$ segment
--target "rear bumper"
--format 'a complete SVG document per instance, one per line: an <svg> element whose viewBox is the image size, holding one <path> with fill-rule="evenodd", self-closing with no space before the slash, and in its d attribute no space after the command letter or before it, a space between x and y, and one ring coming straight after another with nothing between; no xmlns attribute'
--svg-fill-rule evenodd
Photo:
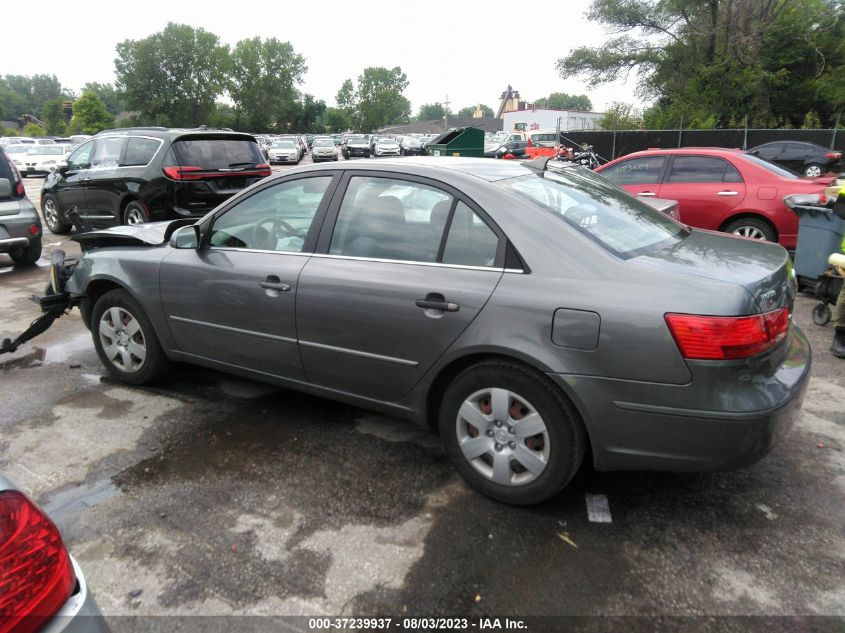
<svg viewBox="0 0 845 633"><path fill-rule="evenodd" d="M6 253L16 248L25 247L35 240L42 238L42 228L38 216L18 215L14 216L0 216L0 253ZM32 235L29 231L29 227L34 224L38 227L38 234Z"/></svg>
<svg viewBox="0 0 845 633"><path fill-rule="evenodd" d="M807 338L794 325L786 358L774 371L765 373L750 366L739 366L728 372L712 364L694 368L694 379L686 385L670 385L555 374L551 375L573 398L583 415L590 435L596 469L601 470L653 470L686 471L728 470L750 465L765 456L788 432L798 415L809 379L811 364L811 352Z"/></svg>
<svg viewBox="0 0 845 633"><path fill-rule="evenodd" d="M79 590L69 599L58 613L46 625L40 633L111 633L92 595L88 589L85 579L80 568L72 558L75 573L78 580Z"/></svg>

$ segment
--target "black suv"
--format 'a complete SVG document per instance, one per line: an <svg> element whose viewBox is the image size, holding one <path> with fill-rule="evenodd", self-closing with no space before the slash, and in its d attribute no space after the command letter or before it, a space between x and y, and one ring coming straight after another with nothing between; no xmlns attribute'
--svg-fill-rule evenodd
<svg viewBox="0 0 845 633"><path fill-rule="evenodd" d="M42 188L41 204L45 222L53 233L68 233L74 224L79 229L188 217L200 217L242 189L272 173L252 135L211 129L126 128L104 131L80 146L67 158L67 163L47 177Z"/></svg>

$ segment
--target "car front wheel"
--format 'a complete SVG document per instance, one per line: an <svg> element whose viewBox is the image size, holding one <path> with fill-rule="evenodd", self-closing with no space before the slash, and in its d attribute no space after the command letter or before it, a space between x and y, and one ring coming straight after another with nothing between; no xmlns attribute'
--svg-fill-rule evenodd
<svg viewBox="0 0 845 633"><path fill-rule="evenodd" d="M118 289L105 294L97 300L91 315L91 330L97 354L110 375L118 380L132 384L143 384L151 382L165 375L170 367L170 362L166 357L150 321L140 304L126 291Z"/></svg>
<svg viewBox="0 0 845 633"><path fill-rule="evenodd" d="M459 472L470 485L485 495L502 502L517 505L535 504L555 496L564 488L580 467L586 449L586 432L574 407L559 390L542 375L522 365L506 361L488 361L473 366L462 372L450 385L444 394L439 413L439 429L445 451Z"/></svg>

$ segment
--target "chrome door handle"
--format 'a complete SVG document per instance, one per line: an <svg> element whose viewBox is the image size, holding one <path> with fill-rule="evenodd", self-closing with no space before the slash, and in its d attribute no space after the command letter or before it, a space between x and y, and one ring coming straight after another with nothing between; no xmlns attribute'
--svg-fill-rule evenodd
<svg viewBox="0 0 845 633"><path fill-rule="evenodd" d="M638 197L655 197L657 193L649 192L642 192L637 194Z"/></svg>
<svg viewBox="0 0 845 633"><path fill-rule="evenodd" d="M439 301L434 301L422 299L417 299L415 303L417 307L424 309L437 310L447 312L455 312L459 310L459 305L453 302Z"/></svg>
<svg viewBox="0 0 845 633"><path fill-rule="evenodd" d="M269 276L266 280L259 282L259 286L265 289L286 292L292 288L289 284L282 282L276 276Z"/></svg>
<svg viewBox="0 0 845 633"><path fill-rule="evenodd" d="M733 191L721 191L717 193L717 195L722 196L737 196L739 192Z"/></svg>

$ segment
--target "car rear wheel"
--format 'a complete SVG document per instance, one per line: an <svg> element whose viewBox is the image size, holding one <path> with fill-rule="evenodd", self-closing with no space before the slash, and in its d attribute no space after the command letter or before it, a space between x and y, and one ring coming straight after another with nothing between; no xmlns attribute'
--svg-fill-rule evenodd
<svg viewBox="0 0 845 633"><path fill-rule="evenodd" d="M24 266L33 264L40 258L42 250L42 244L41 239L35 239L30 242L28 246L12 250L9 254L15 265Z"/></svg>
<svg viewBox="0 0 845 633"><path fill-rule="evenodd" d="M485 495L502 502L518 505L534 504L555 496L563 489L580 467L586 448L586 432L576 410L560 391L542 375L519 364L506 361L488 361L473 366L462 372L450 385L444 394L439 413L439 429L445 451L459 472L470 485Z"/></svg>
<svg viewBox="0 0 845 633"><path fill-rule="evenodd" d="M820 177L823 173L823 169L821 165L815 164L809 164L804 169L804 175L811 177Z"/></svg>
<svg viewBox="0 0 845 633"><path fill-rule="evenodd" d="M125 207L123 215L123 223L127 225L134 225L149 222L149 215L145 207L140 203L136 201L132 201Z"/></svg>
<svg viewBox="0 0 845 633"><path fill-rule="evenodd" d="M725 227L724 231L736 235L752 239L776 242L776 236L775 232L769 224L764 221L752 218L741 218L732 222Z"/></svg>
<svg viewBox="0 0 845 633"><path fill-rule="evenodd" d="M41 203L43 219L45 223L51 232L55 234L66 234L70 232L72 225L64 220L62 212L55 197L51 194L43 194Z"/></svg>
<svg viewBox="0 0 845 633"><path fill-rule="evenodd" d="M95 303L91 318L91 330L97 354L111 376L123 382L134 384L144 384L165 376L171 364L166 357L151 323L141 306L128 292L118 289L105 294Z"/></svg>

